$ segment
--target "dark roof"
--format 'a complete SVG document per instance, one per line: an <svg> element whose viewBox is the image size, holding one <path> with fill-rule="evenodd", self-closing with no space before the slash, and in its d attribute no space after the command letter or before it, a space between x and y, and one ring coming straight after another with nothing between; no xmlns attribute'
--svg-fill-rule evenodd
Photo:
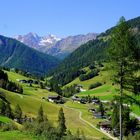
<svg viewBox="0 0 140 140"><path fill-rule="evenodd" d="M110 126L111 124L111 122L109 121L105 121L107 122L99 122L99 125L102 126Z"/></svg>
<svg viewBox="0 0 140 140"><path fill-rule="evenodd" d="M72 96L72 100L78 101L82 101L80 100L82 99L77 96Z"/></svg>
<svg viewBox="0 0 140 140"><path fill-rule="evenodd" d="M57 99L60 99L60 96L58 95L54 96L48 96L48 99L55 99L53 100Z"/></svg>

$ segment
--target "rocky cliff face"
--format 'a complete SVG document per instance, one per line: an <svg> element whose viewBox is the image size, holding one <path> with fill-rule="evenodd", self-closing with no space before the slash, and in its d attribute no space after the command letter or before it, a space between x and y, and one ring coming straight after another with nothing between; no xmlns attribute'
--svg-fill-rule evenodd
<svg viewBox="0 0 140 140"><path fill-rule="evenodd" d="M37 49L37 50L51 55L59 58L62 59L64 58L76 49L81 45L87 42L96 38L97 34L95 33L91 33L84 35L69 36L65 38L59 38L54 35L49 35L41 37L39 36L35 33L29 33L27 34L22 36L22 35L15 36L14 38L23 43L27 45L32 48Z"/></svg>

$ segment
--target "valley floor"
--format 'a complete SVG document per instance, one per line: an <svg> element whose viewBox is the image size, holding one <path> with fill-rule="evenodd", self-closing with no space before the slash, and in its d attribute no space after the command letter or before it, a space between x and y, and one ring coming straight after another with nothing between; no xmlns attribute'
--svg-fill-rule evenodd
<svg viewBox="0 0 140 140"><path fill-rule="evenodd" d="M22 84L24 90L24 94L21 95L21 94L14 93L3 89L0 89L0 91L5 93L6 97L7 100L11 103L12 107L13 110L17 104L19 104L23 111L23 114L31 117L35 117L40 106L41 105L42 105L44 112L47 116L50 121L56 126L57 124L58 112L61 106L47 101L42 99L42 97L47 97L50 95L55 95L55 93L48 92L47 90L38 88L35 84L31 88L30 86L26 84ZM99 131L95 128L94 128L87 123L84 122L81 118L81 116L79 119L79 113L77 110L73 110L69 108L63 107L66 119L66 123L67 129L71 130L72 133L76 133L76 132L78 129L83 132L85 136L91 139L96 139L100 140L102 138L109 138L105 134ZM26 77L18 75L18 74L11 72L7 72L11 80L17 82L16 79L21 79L26 78ZM13 134L13 137L10 132L1 132L1 136L3 136L3 140L6 135L7 135L7 138L4 139L8 140L8 137L11 135L11 138L14 137L14 135L18 134L18 132L13 133ZM72 102L70 101L66 104L72 104ZM85 118L88 117L88 114L86 114ZM86 109L87 111L87 107L82 106ZM24 136L27 137L24 135L23 134L23 138L24 140ZM84 113L82 116L84 117ZM22 136L22 134L21 135L18 136ZM22 137L20 139L22 140ZM12 140L13 139L9 139L10 140ZM91 122L92 123L95 121Z"/></svg>
<svg viewBox="0 0 140 140"><path fill-rule="evenodd" d="M19 94L8 91L1 88L0 87L0 92L6 93L5 94L6 99L11 103L12 110L13 110L18 103L22 109L23 113L23 115L26 115L32 117L36 117L39 107L42 105L45 115L47 115L48 119L52 122L54 126L57 126L58 114L60 108L63 107L64 113L65 113L66 123L67 129L71 131L74 135L76 133L78 129L89 139L94 140L100 140L103 138L116 140L117 139L113 137L107 133L102 130L98 129L97 125L98 123L104 121L101 119L94 118L92 113L87 110L90 108L90 104L86 103L87 104L81 104L74 102L69 98L68 98L66 103L64 105L60 105L53 103L49 102L42 97L46 98L51 95L56 95L56 93L52 92L47 91L49 90L39 88L38 85L34 85L30 86L27 84L22 84L24 90L24 94ZM96 96L100 98L102 100L111 100L113 96L116 92L115 88L111 84L107 75L106 71L101 71L100 75L97 77L93 79L91 79L86 82L80 82L78 78L73 81L73 82L68 85L70 85L74 83L83 85L83 89L87 89L84 91L78 94L79 97L90 95L91 96ZM18 131L11 131L7 132L0 132L0 137L1 135L2 140L36 140L36 138ZM28 78L13 72L9 72L5 71L7 72L9 77L11 81L17 82L17 79L28 79ZM94 82L94 81L105 82L106 84L92 90L88 90L88 84ZM140 109L135 106L132 106L133 110L133 112L139 115ZM0 117L0 120L5 119Z"/></svg>

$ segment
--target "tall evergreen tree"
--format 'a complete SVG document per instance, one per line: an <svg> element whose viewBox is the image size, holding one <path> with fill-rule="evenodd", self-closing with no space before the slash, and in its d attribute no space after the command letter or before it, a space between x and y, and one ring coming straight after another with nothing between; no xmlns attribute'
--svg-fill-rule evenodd
<svg viewBox="0 0 140 140"><path fill-rule="evenodd" d="M118 128L120 127L118 127L119 125L119 107L118 106L120 105L116 104L111 105L113 106L113 110L111 118L111 124L113 129Z"/></svg>
<svg viewBox="0 0 140 140"><path fill-rule="evenodd" d="M62 107L59 111L58 118L58 132L60 137L63 137L65 133L67 128L66 127L65 122L65 118L64 113Z"/></svg>
<svg viewBox="0 0 140 140"><path fill-rule="evenodd" d="M2 101L1 108L1 114L4 115L5 115L6 105L4 101Z"/></svg>
<svg viewBox="0 0 140 140"><path fill-rule="evenodd" d="M9 103L7 103L5 112L5 116L10 117L8 118L12 118L13 114L12 116L12 111Z"/></svg>
<svg viewBox="0 0 140 140"><path fill-rule="evenodd" d="M109 56L112 68L114 72L113 75L115 83L119 86L119 91L120 95L119 102L120 109L119 107L120 121L120 140L122 140L123 136L122 135L122 106L124 102L125 98L124 99L125 93L125 89L134 93L134 89L137 94L140 91L136 90L135 90L137 86L138 82L137 84L136 71L140 68L139 64L140 56L136 54L140 54L140 50L135 41L135 38L133 33L126 22L124 17L121 17L119 22L118 24L113 31L111 37L111 43L109 51Z"/></svg>
<svg viewBox="0 0 140 140"><path fill-rule="evenodd" d="M17 103L15 110L14 115L18 122L19 123L21 123L22 113L22 111L19 105Z"/></svg>
<svg viewBox="0 0 140 140"><path fill-rule="evenodd" d="M100 102L99 107L99 113L100 111L102 118L104 116L105 112L105 110L102 102Z"/></svg>
<svg viewBox="0 0 140 140"><path fill-rule="evenodd" d="M42 105L41 105L38 111L37 120L38 123L40 123L44 121L44 113Z"/></svg>
<svg viewBox="0 0 140 140"><path fill-rule="evenodd" d="M17 85L18 89L18 91L21 95L23 93L23 89L21 85Z"/></svg>

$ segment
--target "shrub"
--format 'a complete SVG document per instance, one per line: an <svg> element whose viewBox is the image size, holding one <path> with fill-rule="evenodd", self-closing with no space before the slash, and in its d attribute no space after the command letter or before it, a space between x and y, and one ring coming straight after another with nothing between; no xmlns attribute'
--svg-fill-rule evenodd
<svg viewBox="0 0 140 140"><path fill-rule="evenodd" d="M89 70L90 68L91 70L96 68L94 64L92 64L89 66Z"/></svg>
<svg viewBox="0 0 140 140"><path fill-rule="evenodd" d="M7 123L9 124L1 124L1 130L4 131L19 130L18 129L16 125L12 123Z"/></svg>
<svg viewBox="0 0 140 140"><path fill-rule="evenodd" d="M98 87L102 85L102 83L98 82L95 83L90 85L89 88L90 89L92 89Z"/></svg>
<svg viewBox="0 0 140 140"><path fill-rule="evenodd" d="M93 70L87 74L81 74L79 77L80 81L84 81L92 78L98 75L99 71L100 70L95 69Z"/></svg>
<svg viewBox="0 0 140 140"><path fill-rule="evenodd" d="M73 84L75 85L72 85L63 89L63 96L68 97L70 97L77 93L79 93L80 89L76 86L78 85Z"/></svg>

